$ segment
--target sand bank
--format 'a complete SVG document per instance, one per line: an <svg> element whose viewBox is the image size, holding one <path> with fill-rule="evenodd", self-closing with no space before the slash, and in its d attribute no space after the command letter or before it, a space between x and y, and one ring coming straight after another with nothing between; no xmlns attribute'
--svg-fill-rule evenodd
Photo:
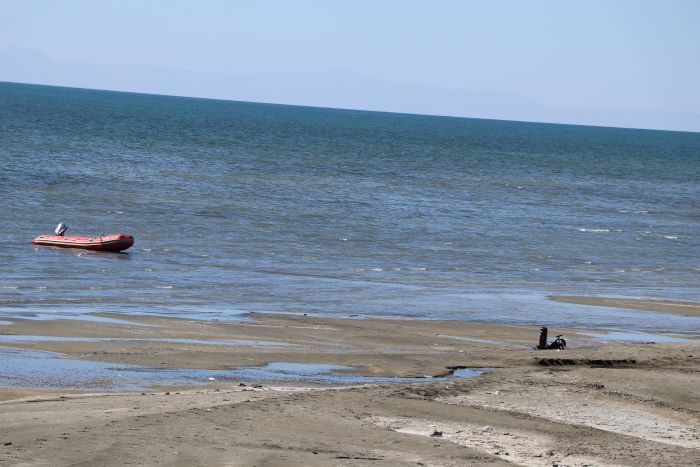
<svg viewBox="0 0 700 467"><path fill-rule="evenodd" d="M684 301L661 300L641 299L600 297L578 296L550 296L550 299L559 302L584 305L631 309L647 311L655 311L690 316L700 316L700 303Z"/></svg>

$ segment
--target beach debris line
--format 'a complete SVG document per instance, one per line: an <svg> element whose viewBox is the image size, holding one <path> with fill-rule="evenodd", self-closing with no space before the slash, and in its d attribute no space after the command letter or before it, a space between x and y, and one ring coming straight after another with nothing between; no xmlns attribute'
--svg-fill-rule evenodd
<svg viewBox="0 0 700 467"><path fill-rule="evenodd" d="M554 341L548 344L547 342L548 328L546 327L541 327L538 345L534 348L537 350L562 350L566 348L566 341L562 337L562 335L557 335Z"/></svg>

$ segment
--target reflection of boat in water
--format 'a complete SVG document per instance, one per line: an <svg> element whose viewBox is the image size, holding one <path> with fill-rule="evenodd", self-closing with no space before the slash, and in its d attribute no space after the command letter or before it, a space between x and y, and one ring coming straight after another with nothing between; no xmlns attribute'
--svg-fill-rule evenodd
<svg viewBox="0 0 700 467"><path fill-rule="evenodd" d="M65 236L64 234L68 226L62 223L57 226L55 231L56 235L42 235L33 239L32 243L37 245L61 247L62 248L75 248L99 251L107 251L116 252L126 250L134 244L134 237L130 234L120 234L102 235L95 237L73 236Z"/></svg>

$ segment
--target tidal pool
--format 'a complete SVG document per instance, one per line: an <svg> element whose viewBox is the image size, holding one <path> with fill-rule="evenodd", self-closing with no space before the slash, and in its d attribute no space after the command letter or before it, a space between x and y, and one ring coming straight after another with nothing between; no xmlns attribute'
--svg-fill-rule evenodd
<svg viewBox="0 0 700 467"><path fill-rule="evenodd" d="M417 377L379 377L358 375L352 372L352 367L324 364L306 364L282 362L275 362L259 367L235 367L225 370L181 369L161 369L135 365L117 364L67 358L59 353L0 346L0 387L44 388L107 391L144 390L152 386L202 384L214 382L244 382L249 383L258 381L275 382L310 382L330 384L360 384L386 382L424 382L433 378ZM480 369L459 369L444 378L470 377L476 376L486 370Z"/></svg>

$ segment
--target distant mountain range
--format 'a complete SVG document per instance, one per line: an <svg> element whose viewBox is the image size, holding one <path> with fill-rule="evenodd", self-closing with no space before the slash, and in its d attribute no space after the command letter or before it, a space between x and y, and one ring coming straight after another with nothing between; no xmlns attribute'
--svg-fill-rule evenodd
<svg viewBox="0 0 700 467"><path fill-rule="evenodd" d="M188 71L158 66L110 66L85 63L70 63L58 62L38 51L19 48L0 50L0 81L50 85L244 101L339 108L494 119L672 130L700 132L700 114L683 112L645 111L582 110L548 107L517 94L444 88L371 79L351 71L229 74L225 73Z"/></svg>

